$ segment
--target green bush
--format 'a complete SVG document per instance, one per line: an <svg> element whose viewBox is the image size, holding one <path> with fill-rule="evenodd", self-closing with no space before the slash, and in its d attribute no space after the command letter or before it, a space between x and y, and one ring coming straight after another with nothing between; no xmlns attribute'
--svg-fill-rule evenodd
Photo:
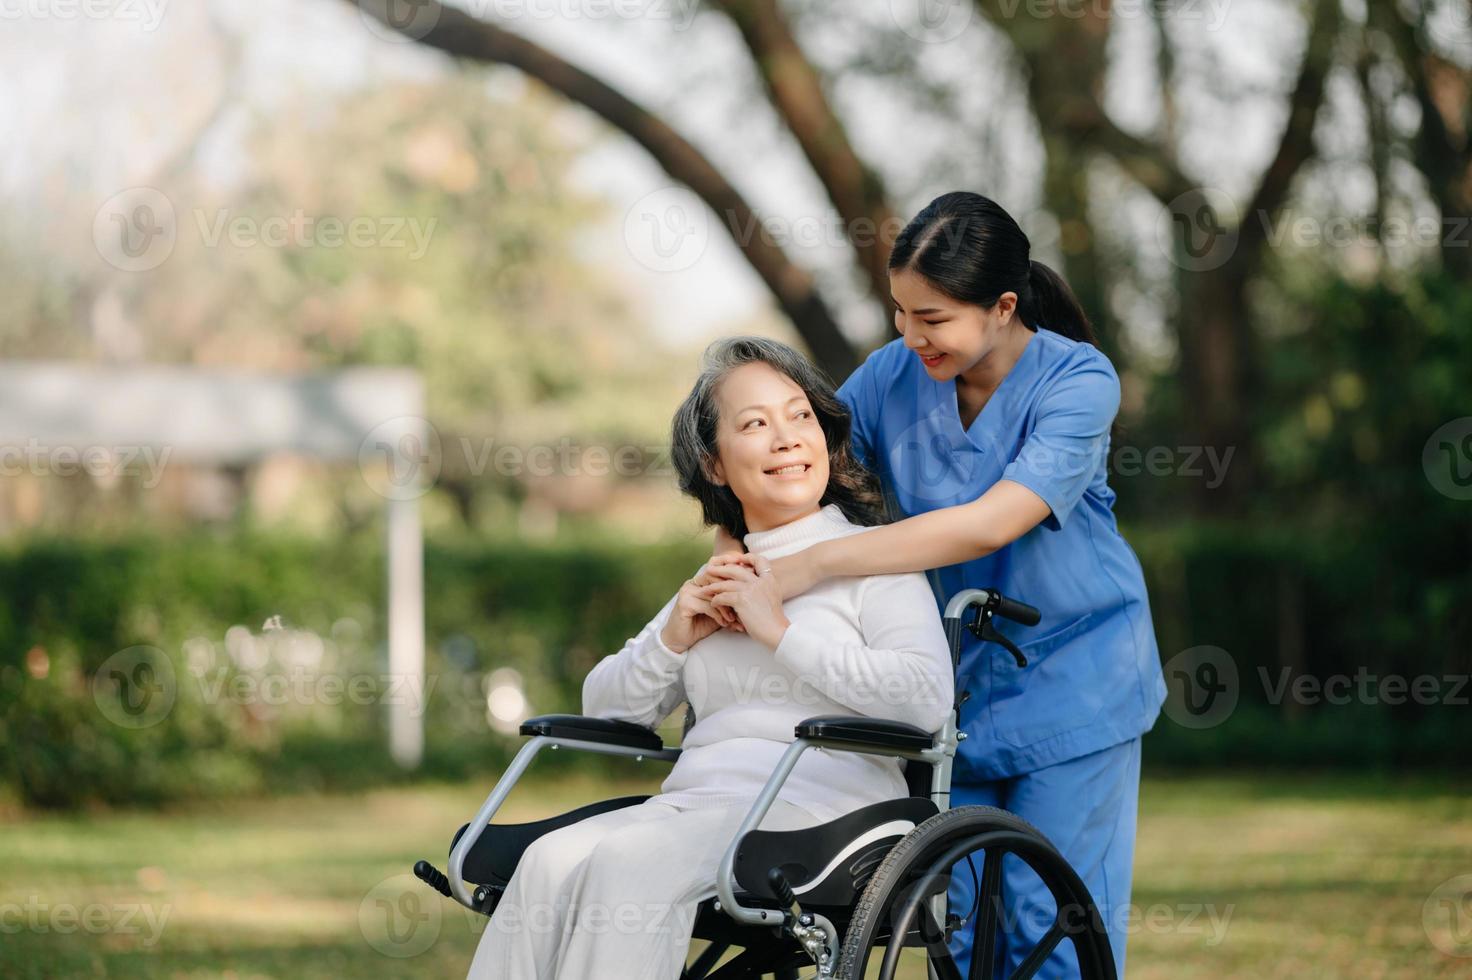
<svg viewBox="0 0 1472 980"><path fill-rule="evenodd" d="M0 743L6 748L0 778L18 800L40 806L135 803L284 790L350 788L409 778L460 778L499 771L520 740L488 729L483 679L495 668L515 668L533 712L576 711L587 670L645 623L707 554L705 537L666 546L628 546L591 540L544 546L470 538L429 542L425 551L428 691L426 761L412 777L386 761L382 697L338 704L316 696L275 705L230 694L231 684L291 670L306 680L375 678L385 671L382 540L372 536L325 542L244 531L104 540L40 538L11 541L0 556ZM1185 729L1166 715L1147 740L1151 765L1463 766L1472 654L1472 507L1434 482L1421 460L1432 434L1469 417L1467 367L1472 364L1472 287L1442 275L1390 284L1313 283L1282 289L1282 306L1298 311L1265 346L1257 401L1244 409L1263 452L1252 504L1229 520L1207 519L1186 480L1140 476L1115 480L1128 536L1145 569L1163 661L1205 644L1226 650L1237 670L1240 704L1227 719L1207 730ZM92 688L118 674L118 658L140 646L153 649L147 665L173 677L174 701L164 721L143 728L108 720ZM1437 678L1438 703L1327 703L1269 696L1286 677ZM1171 445L1184 406L1152 412L1130 437L1134 446ZM622 767L623 761L574 753L552 753L538 767ZM294 630L262 631L275 615ZM1133 514L1150 514L1148 527L1129 523Z"/></svg>
<svg viewBox="0 0 1472 980"><path fill-rule="evenodd" d="M377 539L334 543L244 533L94 542L50 539L14 543L0 555L0 587L9 598L0 615L0 738L6 746L3 778L18 798L32 805L138 804L263 792L357 788L412 778L492 777L502 769L521 739L488 730L481 678L492 669L511 666L521 674L533 712L576 711L586 671L638 629L704 557L703 541L629 548L606 543L545 546L483 541L430 542L426 550L428 669L427 749L423 768L407 775L386 759L382 704L291 703L277 708L230 696L228 684L253 675L230 655L231 643L262 644L279 671L281 652L259 627L271 615L322 640L325 667L307 676L376 676L383 671L383 560ZM1146 745L1151 765L1339 765L1356 768L1459 764L1462 749L1455 728L1467 711L1450 706L1269 704L1260 670L1276 680L1283 667L1322 678L1341 673L1466 674L1469 645L1464 610L1472 606L1472 577L1462 568L1398 586L1396 556L1402 544L1392 532L1348 534L1184 523L1168 530L1128 532L1146 568L1163 660L1190 646L1209 644L1228 650L1239 668L1242 704L1221 726L1187 731L1163 716ZM114 724L97 706L91 682L110 656L141 644L158 650L176 674L176 700L164 721L141 729ZM547 753L537 768L624 766L621 761L575 753ZM205 650L210 664L203 678L195 672Z"/></svg>
<svg viewBox="0 0 1472 980"><path fill-rule="evenodd" d="M383 556L377 539L331 543L244 533L232 536L139 537L103 542L63 539L14 542L0 556L0 587L8 599L0 613L0 741L6 745L3 778L27 804L65 808L93 802L152 804L170 800L282 790L352 788L409 778L386 760L383 697L394 693L384 682ZM426 547L428 701L426 758L416 777L455 778L500 770L520 740L488 731L481 677L492 668L513 666L522 676L533 711L577 710L583 675L639 628L704 557L699 546L534 545L457 542ZM141 646L151 665L172 674L172 704L164 718L144 728L115 723L101 710L92 685L100 669ZM321 660L308 670L292 666L291 636L308 637ZM538 768L594 764L571 753L554 753L538 761ZM265 687L247 685L271 675L289 685L273 705ZM369 684L362 698L348 696L344 680ZM261 624L278 615L288 632L262 632ZM241 648L265 663L239 662Z"/></svg>

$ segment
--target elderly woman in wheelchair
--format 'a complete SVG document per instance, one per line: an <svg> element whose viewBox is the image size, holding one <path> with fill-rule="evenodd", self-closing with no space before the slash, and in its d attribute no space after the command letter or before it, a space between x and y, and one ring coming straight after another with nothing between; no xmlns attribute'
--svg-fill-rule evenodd
<svg viewBox="0 0 1472 980"><path fill-rule="evenodd" d="M1001 912L1000 861L1005 853L1035 869L1057 898L1058 921L1038 949L1039 964L1062 938L1072 938L1084 977L1113 977L1112 961L1099 917L1077 877L1038 833L1005 813L982 807L946 808L955 734L954 657L962 627L1013 648L990 624L993 614L1023 619L1036 612L993 593L973 589L951 602L944 627L925 577L919 573L830 580L784 603L772 580L754 572L736 589L713 595L703 568L618 652L600 661L584 680L583 715L535 717L521 727L532 738L452 845L448 878L423 861L415 873L445 894L489 916L469 976L513 980L700 980L717 977L795 977L803 965L823 976L861 977L881 957L879 976L894 976L904 947L922 947L932 976L959 976L946 946L965 923L976 922L972 976L991 976L989 952ZM707 523L721 525L754 553L777 558L827 538L861 533L880 520L874 483L849 452L849 414L821 372L787 346L755 337L712 344L700 377L673 420L674 455L682 490L700 501ZM538 750L549 745L674 762L659 794L607 800L531 824L494 825L489 820ZM972 855L983 858L976 906L964 917L944 909L952 867L976 873ZM681 747L667 749L653 730L682 704L688 705ZM712 599L734 609L738 622L724 629ZM687 963L693 938L710 941L699 957Z"/></svg>

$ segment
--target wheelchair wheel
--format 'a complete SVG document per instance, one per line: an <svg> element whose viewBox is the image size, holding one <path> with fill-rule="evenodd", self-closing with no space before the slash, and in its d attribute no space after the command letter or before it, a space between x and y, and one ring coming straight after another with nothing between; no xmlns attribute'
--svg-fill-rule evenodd
<svg viewBox="0 0 1472 980"><path fill-rule="evenodd" d="M1002 858L1009 854L1024 862L1043 882L1060 910L1049 930L1011 976L1011 980L1031 978L1063 939L1074 942L1081 980L1117 980L1104 922L1080 877L1040 832L1014 815L993 807L963 806L941 812L918 826L890 851L865 888L846 932L835 976L847 980L873 976L883 980L896 980L904 947L924 947L929 975L944 980L962 980L947 944L956 916L943 926L935 921L931 900L947 893L954 864L974 855L980 868L974 945L969 980L990 977L1003 896Z"/></svg>

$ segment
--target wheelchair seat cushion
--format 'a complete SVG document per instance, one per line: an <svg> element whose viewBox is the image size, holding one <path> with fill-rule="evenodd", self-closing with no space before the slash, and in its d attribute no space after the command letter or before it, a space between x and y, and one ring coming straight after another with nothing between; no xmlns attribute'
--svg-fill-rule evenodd
<svg viewBox="0 0 1472 980"><path fill-rule="evenodd" d="M808 828L783 831L753 830L741 839L735 862L735 880L746 893L761 898L777 900L767 880L771 868L780 868L802 905L849 906L857 900L870 876L889 851L916 826L939 812L935 802L925 797L903 797L872 804L828 822Z"/></svg>
<svg viewBox="0 0 1472 980"><path fill-rule="evenodd" d="M527 848L539 838L560 828L602 813L643 803L649 799L649 795L635 795L594 802L559 815L532 822L516 824L492 824L487 827L466 856L463 871L466 880L481 885L506 885ZM466 824L457 831L450 846L452 852L470 824Z"/></svg>

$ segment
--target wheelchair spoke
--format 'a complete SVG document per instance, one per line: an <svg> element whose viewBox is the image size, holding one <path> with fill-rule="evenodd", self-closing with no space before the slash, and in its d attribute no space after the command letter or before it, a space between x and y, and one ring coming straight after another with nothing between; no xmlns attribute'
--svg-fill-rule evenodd
<svg viewBox="0 0 1472 980"><path fill-rule="evenodd" d="M984 852L984 864L978 904L979 916L974 926L973 951L967 980L984 980L992 976L999 914L1002 897L1002 867L1004 852L999 849L990 849Z"/></svg>
<svg viewBox="0 0 1472 980"><path fill-rule="evenodd" d="M1060 917L1042 938L1026 959L1011 976L1010 980L1030 980L1049 957L1054 949L1065 935L1066 930Z"/></svg>
<svg viewBox="0 0 1472 980"><path fill-rule="evenodd" d="M934 923L934 919L925 903L927 899L945 890L949 882L949 874L933 870L929 873L919 877L910 886L913 890L906 897L891 925L891 932L879 972L879 980L892 980L898 968L898 962L913 920L918 910L924 907L925 911L920 931L921 939L928 948L932 943L926 935L926 923ZM944 948L944 932L938 928L939 937L936 941ZM952 961L951 968L956 980L960 980L959 973Z"/></svg>

